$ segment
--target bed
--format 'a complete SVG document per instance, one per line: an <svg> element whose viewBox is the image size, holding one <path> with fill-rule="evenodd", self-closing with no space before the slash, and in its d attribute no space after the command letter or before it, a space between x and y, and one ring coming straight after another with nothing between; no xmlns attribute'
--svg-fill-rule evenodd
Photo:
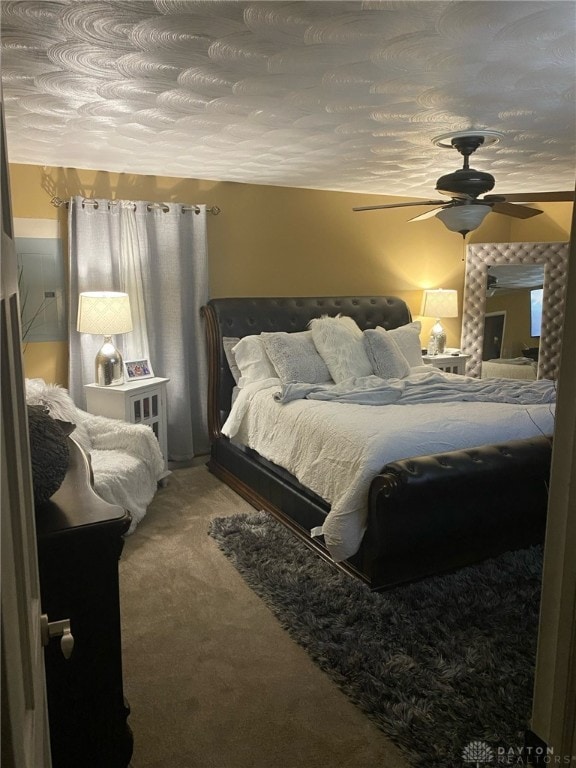
<svg viewBox="0 0 576 768"><path fill-rule="evenodd" d="M322 557L367 582L372 589L382 589L466 565L503 552L541 542L544 536L553 421L553 403L427 403L371 405L373 395L389 397L396 384L371 375L364 379L371 384L367 402L326 402L341 385L313 385L306 395L292 391L299 386L273 379L238 387L224 349L244 338L287 331L292 340L308 331L310 322L323 316L351 318L361 332L374 333L377 328L403 333L414 325L406 303L391 296L359 297L279 297L211 299L203 309L209 358L208 417L211 440L210 470L258 509L270 511ZM355 473L353 499L323 483L330 463L343 469L356 463L342 458L338 435L333 430L330 407L346 415L346 435L357 434L357 422L367 420L371 425L371 436L365 440L368 463ZM455 379L454 387L477 381L414 365L399 384L413 392L441 389L437 376ZM308 439L297 438L306 456L293 466L277 453L277 446L296 433L297 422L313 425ZM352 531L351 542L339 547L339 529L331 528L335 517L340 526L349 501L360 517L353 524L343 523ZM394 431L400 442L386 439L384 449L379 444L382 422L395 421ZM525 382L524 386L537 387L539 382Z"/></svg>

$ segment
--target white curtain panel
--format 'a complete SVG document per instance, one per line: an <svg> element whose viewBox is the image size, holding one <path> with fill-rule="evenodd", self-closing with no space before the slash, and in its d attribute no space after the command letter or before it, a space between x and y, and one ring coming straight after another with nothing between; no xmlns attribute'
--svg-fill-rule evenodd
<svg viewBox="0 0 576 768"><path fill-rule="evenodd" d="M168 378L168 448L170 461L185 461L210 450L206 417L207 357L200 308L208 299L208 274L205 206L139 201L114 201L76 197L69 202L69 286L70 324L69 391L79 408L85 408L84 385L95 381L94 360L103 339L75 331L79 292L109 290L129 292L135 331L115 337L115 342L125 359L149 358L155 375Z"/></svg>
<svg viewBox="0 0 576 768"><path fill-rule="evenodd" d="M120 282L125 292L129 294L133 326L133 332L124 335L123 342L126 359L150 359L150 353L148 336L144 287L145 283L145 275L149 262L149 251L146 239L140 240L137 223L138 211L131 205L122 200L119 205L120 245L119 253L120 261Z"/></svg>

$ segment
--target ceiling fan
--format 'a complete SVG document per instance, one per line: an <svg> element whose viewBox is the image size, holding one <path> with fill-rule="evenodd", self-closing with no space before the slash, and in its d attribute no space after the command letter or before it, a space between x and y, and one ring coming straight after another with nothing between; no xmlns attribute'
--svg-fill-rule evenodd
<svg viewBox="0 0 576 768"><path fill-rule="evenodd" d="M469 157L490 138L490 143L495 143L501 135L494 131L481 131L479 132L459 132L455 134L440 136L433 140L436 145L455 148L464 158L463 167L457 171L441 176L436 183L436 190L440 193L451 197L451 201L439 200L426 200L414 202L356 207L352 211L360 211L417 206L441 206L413 218L408 221L419 221L435 216L441 220L448 229L462 233L463 237L479 226L490 211L522 219L528 218L541 214L541 210L521 205L513 204L512 200L530 201L528 195L489 195L485 194L494 188L495 180L491 174L470 168ZM537 199L551 199L547 193L529 196ZM573 199L564 193L558 193L557 200ZM450 144L443 143L445 139L450 139Z"/></svg>

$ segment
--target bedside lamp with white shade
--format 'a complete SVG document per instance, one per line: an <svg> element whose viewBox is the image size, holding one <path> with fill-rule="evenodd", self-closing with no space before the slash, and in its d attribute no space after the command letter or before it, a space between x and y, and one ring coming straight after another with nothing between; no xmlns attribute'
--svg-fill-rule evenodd
<svg viewBox="0 0 576 768"><path fill-rule="evenodd" d="M96 357L95 364L96 383L101 386L112 386L122 384L124 380L122 356L112 341L112 335L130 332L133 328L128 294L119 292L100 291L98 292L83 292L79 296L77 323L77 330L82 333L99 334L104 335L104 342Z"/></svg>
<svg viewBox="0 0 576 768"><path fill-rule="evenodd" d="M436 317L436 322L431 330L428 354L443 354L445 350L446 340L446 334L444 329L440 322L441 318L458 317L458 308L457 291L448 289L438 289L434 290L425 290L422 303L421 315L427 317Z"/></svg>

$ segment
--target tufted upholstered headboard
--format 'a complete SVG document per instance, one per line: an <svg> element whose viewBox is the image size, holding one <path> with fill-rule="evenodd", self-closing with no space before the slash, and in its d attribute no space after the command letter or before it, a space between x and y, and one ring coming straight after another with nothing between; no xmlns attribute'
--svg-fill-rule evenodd
<svg viewBox="0 0 576 768"><path fill-rule="evenodd" d="M209 370L208 393L208 421L211 440L219 436L221 427L229 413L234 381L223 352L222 337L242 337L253 334L278 331L295 332L306 330L310 320L323 315L335 316L339 313L352 317L362 330L379 326L389 329L411 322L411 312L403 300L390 296L342 296L338 297L261 297L211 299L202 309L202 314L205 319Z"/></svg>

